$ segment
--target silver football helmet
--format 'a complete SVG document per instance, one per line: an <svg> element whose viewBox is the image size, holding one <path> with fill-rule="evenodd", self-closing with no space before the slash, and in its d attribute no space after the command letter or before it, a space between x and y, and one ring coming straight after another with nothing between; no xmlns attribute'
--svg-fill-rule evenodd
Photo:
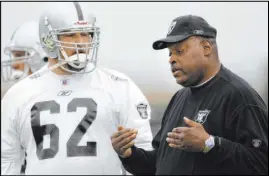
<svg viewBox="0 0 269 176"><path fill-rule="evenodd" d="M96 18L92 15L83 10L78 2L51 2L41 16L39 22L39 34L40 40L44 50L49 57L57 59L60 67L64 70L68 72L75 73L81 73L90 72L94 70L96 66L97 61L97 57L99 45L99 41L100 29L96 25ZM64 42L59 39L61 35L71 35L76 33L82 33L89 37L87 42L80 43L72 42ZM74 54L69 57L64 49L74 49Z"/></svg>
<svg viewBox="0 0 269 176"><path fill-rule="evenodd" d="M15 82L20 80L26 77L29 73L33 73L35 72L45 65L48 59L40 44L38 34L38 22L30 21L25 23L15 30L12 35L9 44L6 45L4 49L4 53L9 56L8 59L1 60L1 81L7 82L8 81Z"/></svg>

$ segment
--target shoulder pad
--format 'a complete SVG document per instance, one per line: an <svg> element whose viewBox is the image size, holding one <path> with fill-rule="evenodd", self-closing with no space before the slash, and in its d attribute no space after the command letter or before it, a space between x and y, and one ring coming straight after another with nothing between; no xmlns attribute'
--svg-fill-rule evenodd
<svg viewBox="0 0 269 176"><path fill-rule="evenodd" d="M103 71L111 80L118 81L128 81L129 79L126 75L117 71L112 69L102 68L99 67L99 69Z"/></svg>

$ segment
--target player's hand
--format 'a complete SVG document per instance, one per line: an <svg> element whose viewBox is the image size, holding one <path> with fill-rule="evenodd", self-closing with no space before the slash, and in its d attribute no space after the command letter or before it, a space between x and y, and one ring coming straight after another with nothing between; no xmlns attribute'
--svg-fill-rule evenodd
<svg viewBox="0 0 269 176"><path fill-rule="evenodd" d="M134 144L134 141L133 141L136 137L136 135L138 131L133 129L128 128L124 129L121 125L119 128L118 126L118 132L114 133L111 137L111 140L113 148L118 155L123 158L127 158L127 157L131 156L132 153L131 148Z"/></svg>
<svg viewBox="0 0 269 176"><path fill-rule="evenodd" d="M180 127L174 128L171 133L170 131L167 135L168 135L167 139L166 139L170 147L175 148L181 149L194 152L200 152L204 150L205 146L205 141L210 137L209 135L201 124L184 117L184 120L188 127Z"/></svg>

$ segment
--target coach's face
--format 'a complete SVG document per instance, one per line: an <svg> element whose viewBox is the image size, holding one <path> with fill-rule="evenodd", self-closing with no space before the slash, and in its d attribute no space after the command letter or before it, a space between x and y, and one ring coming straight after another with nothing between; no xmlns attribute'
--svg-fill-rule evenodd
<svg viewBox="0 0 269 176"><path fill-rule="evenodd" d="M201 83L202 83L205 73L206 67L208 60L205 56L205 49L200 38L193 36L179 43L168 45L170 59L169 60L170 65L171 63L171 68L173 75L176 79L177 83L185 87L188 87L197 85Z"/></svg>

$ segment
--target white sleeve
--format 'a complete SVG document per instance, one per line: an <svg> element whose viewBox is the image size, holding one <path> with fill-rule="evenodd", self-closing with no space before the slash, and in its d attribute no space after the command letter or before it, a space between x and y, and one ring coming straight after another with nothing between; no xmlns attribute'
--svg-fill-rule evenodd
<svg viewBox="0 0 269 176"><path fill-rule="evenodd" d="M17 125L17 118L19 113L19 109L17 108L16 107L16 100L14 96L13 97L12 92L8 91L1 101L1 175L19 175L21 169L24 153L21 146L20 139L18 132Z"/></svg>
<svg viewBox="0 0 269 176"><path fill-rule="evenodd" d="M134 128L138 130L138 133L136 139L134 140L135 144L136 147L145 149L146 150L152 150L152 133L150 125L151 113L151 109L149 104L146 98L138 87L133 81L129 79L128 81L127 92L127 106L126 110L124 114L127 114L127 120L126 125L127 128ZM122 118L126 118L126 117L122 117Z"/></svg>

